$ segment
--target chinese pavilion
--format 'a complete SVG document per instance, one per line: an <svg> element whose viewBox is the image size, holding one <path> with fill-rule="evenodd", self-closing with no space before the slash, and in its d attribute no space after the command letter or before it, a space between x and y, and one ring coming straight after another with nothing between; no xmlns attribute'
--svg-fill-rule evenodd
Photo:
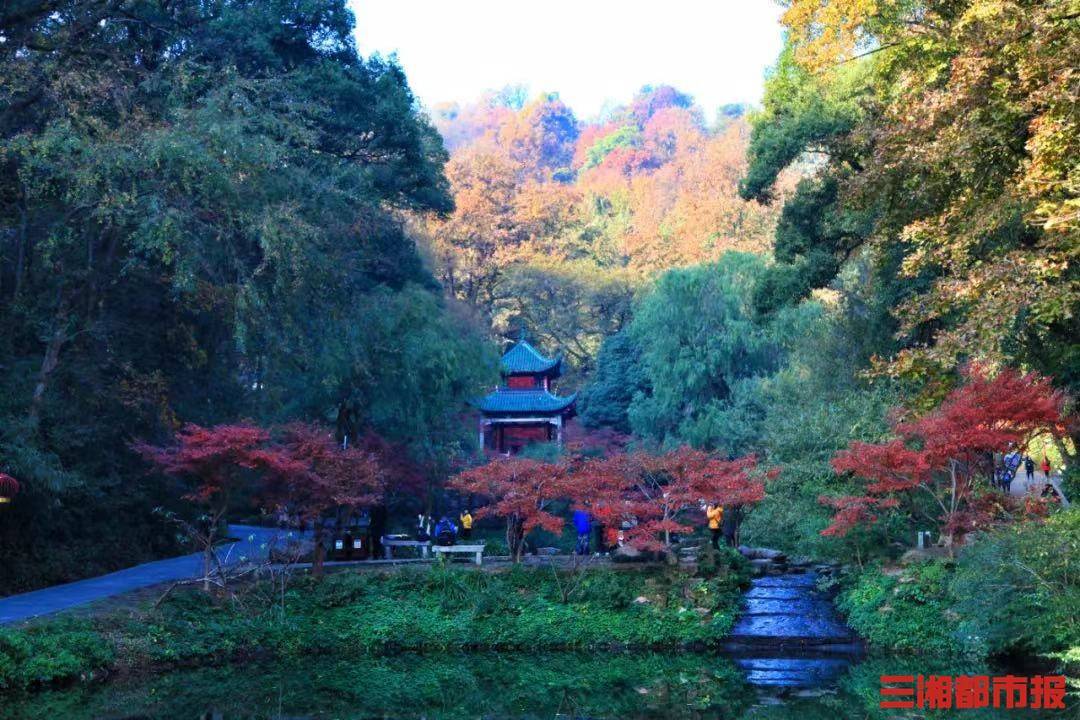
<svg viewBox="0 0 1080 720"><path fill-rule="evenodd" d="M526 341L523 333L521 339L504 354L501 360L503 383L479 402L481 414L480 427L480 446L491 453L515 454L528 444L554 441L561 444L565 422L574 415L576 394L564 397L553 394L555 380L561 375L563 357L546 358Z"/></svg>

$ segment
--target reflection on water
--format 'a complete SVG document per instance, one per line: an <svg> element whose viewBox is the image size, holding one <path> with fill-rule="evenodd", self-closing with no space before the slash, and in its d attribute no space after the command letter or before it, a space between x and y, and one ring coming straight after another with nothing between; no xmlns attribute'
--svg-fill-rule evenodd
<svg viewBox="0 0 1080 720"><path fill-rule="evenodd" d="M234 720L256 718L391 718L435 720L446 718L621 718L660 719L746 718L750 720L836 720L904 717L897 712L878 709L878 675L904 672L971 673L977 669L936 664L924 659L874 659L851 664L841 656L771 658L760 655L731 657L703 654L483 654L344 659L307 659L290 663L258 664L177 672L140 681L115 680L100 686L49 692L0 708L0 717L23 720L154 718ZM1066 718L1071 711L1037 715L1020 711L971 711L934 715L912 714L908 717L1013 718Z"/></svg>

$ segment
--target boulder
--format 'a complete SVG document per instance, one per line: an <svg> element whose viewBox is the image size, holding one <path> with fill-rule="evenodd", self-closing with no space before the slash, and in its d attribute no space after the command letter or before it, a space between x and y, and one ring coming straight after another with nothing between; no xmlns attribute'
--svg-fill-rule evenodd
<svg viewBox="0 0 1080 720"><path fill-rule="evenodd" d="M738 552L749 559L754 560L762 559L783 562L787 559L786 554L781 551L768 548L750 547L739 545Z"/></svg>

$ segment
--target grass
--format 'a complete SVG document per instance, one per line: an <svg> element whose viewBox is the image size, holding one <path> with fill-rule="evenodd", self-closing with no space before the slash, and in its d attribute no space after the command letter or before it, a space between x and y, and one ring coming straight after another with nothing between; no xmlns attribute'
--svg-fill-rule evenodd
<svg viewBox="0 0 1080 720"><path fill-rule="evenodd" d="M606 648L651 649L715 646L728 632L737 614L740 590L747 578L744 564L728 556L705 578L680 569L658 566L587 569L578 576L552 569L515 567L498 572L446 567L334 573L319 581L301 576L286 593L284 611L261 586L250 586L235 600L216 600L195 590L177 593L155 610L147 604L127 609L114 607L98 615L47 620L21 629L0 631L0 691L23 691L95 677L103 672L150 672L266 657L285 658L322 654L349 656L407 651L432 652L591 650Z"/></svg>

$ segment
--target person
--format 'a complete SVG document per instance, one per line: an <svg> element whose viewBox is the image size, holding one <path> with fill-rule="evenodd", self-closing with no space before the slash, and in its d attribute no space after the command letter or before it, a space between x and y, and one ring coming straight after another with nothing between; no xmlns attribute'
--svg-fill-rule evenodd
<svg viewBox="0 0 1080 720"><path fill-rule="evenodd" d="M425 541L430 539L432 534L431 517L426 513L421 513L418 515L417 534L417 539L421 541Z"/></svg>
<svg viewBox="0 0 1080 720"><path fill-rule="evenodd" d="M590 548L590 536L592 528L591 518L587 510L582 509L574 510L573 517L573 521L577 534L577 543L575 551L578 555L588 555Z"/></svg>
<svg viewBox="0 0 1080 720"><path fill-rule="evenodd" d="M435 540L438 545L445 546L450 546L455 544L458 530L457 526L445 516L442 516L435 527Z"/></svg>
<svg viewBox="0 0 1080 720"><path fill-rule="evenodd" d="M711 536L711 545L715 550L719 550L719 540L721 536L721 531L723 516L723 508L718 504L716 505L710 504L706 506L706 516Z"/></svg>
<svg viewBox="0 0 1080 720"><path fill-rule="evenodd" d="M1044 455L1040 468L1046 477L1047 482L1049 482L1051 467L1048 457Z"/></svg>
<svg viewBox="0 0 1080 720"><path fill-rule="evenodd" d="M1026 479L1029 485L1034 480L1035 462L1029 455L1024 455L1024 464L1026 476Z"/></svg>
<svg viewBox="0 0 1080 720"><path fill-rule="evenodd" d="M473 524L473 517L469 509L465 509L463 513L460 514L459 518L461 525L461 537L466 540L470 538Z"/></svg>

